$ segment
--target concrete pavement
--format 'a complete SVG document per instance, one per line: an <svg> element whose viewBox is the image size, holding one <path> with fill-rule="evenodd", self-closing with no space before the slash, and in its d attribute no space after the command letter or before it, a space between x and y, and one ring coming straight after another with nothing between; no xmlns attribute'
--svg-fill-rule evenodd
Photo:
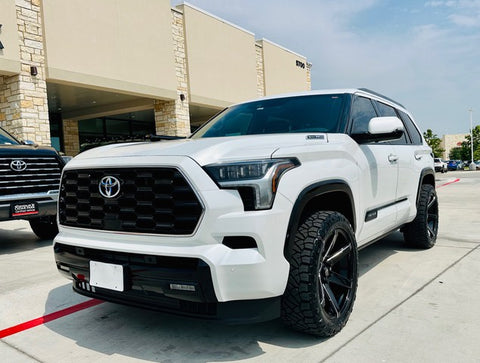
<svg viewBox="0 0 480 363"><path fill-rule="evenodd" d="M450 172L436 175L440 204L440 231L436 246L429 250L414 250L404 247L401 233L394 234L360 252L359 267L360 274L358 294L352 315L345 328L333 338L322 340L287 330L278 320L260 324L232 326L175 316L107 303L87 308L0 339L0 356L4 362L132 362L151 361L174 362L229 362L233 361L268 362L480 362L480 206L480 172ZM90 300L72 292L69 282L57 273L54 262L51 241L38 241L26 222L0 222L0 331ZM461 181L446 185L457 178Z"/></svg>

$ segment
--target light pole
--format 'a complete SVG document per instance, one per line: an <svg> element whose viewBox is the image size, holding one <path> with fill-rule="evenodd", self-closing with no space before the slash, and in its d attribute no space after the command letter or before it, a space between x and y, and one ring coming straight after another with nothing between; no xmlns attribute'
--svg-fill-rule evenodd
<svg viewBox="0 0 480 363"><path fill-rule="evenodd" d="M469 170L476 170L476 164L474 163L473 156L473 152L474 148L473 143L473 124L472 117L473 109L470 108L469 110L470 116L470 124L471 150L471 162L469 166Z"/></svg>

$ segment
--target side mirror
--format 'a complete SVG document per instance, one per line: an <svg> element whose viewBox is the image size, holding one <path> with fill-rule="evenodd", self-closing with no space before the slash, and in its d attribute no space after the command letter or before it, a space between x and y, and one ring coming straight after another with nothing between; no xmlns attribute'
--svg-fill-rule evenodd
<svg viewBox="0 0 480 363"><path fill-rule="evenodd" d="M402 122L399 118L391 116L386 117L375 117L370 120L368 124L368 132L364 133L352 134L351 137L359 143L364 143L385 141L398 139L402 137L404 132L404 126Z"/></svg>
<svg viewBox="0 0 480 363"><path fill-rule="evenodd" d="M34 141L28 140L23 140L23 144L26 145L33 146L37 146L37 145Z"/></svg>

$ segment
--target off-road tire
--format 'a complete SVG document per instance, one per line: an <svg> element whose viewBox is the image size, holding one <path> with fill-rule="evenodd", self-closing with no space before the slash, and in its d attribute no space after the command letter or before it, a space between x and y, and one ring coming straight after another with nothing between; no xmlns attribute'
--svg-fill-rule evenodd
<svg viewBox="0 0 480 363"><path fill-rule="evenodd" d="M416 248L427 249L434 246L437 238L438 230L439 213L438 208L438 200L434 186L429 184L425 184L421 186L419 198L417 204L417 214L415 219L404 227L404 240L408 245Z"/></svg>
<svg viewBox="0 0 480 363"><path fill-rule="evenodd" d="M53 239L58 233L58 228L55 216L51 216L49 217L45 217L37 219L33 219L29 220L30 226L33 231L39 238L43 240L48 239Z"/></svg>
<svg viewBox="0 0 480 363"><path fill-rule="evenodd" d="M332 336L339 332L345 325L352 310L356 294L358 275L357 269L358 261L358 253L355 237L350 223L342 214L331 211L321 211L310 214L298 228L294 236L294 240L287 250L287 258L290 264L290 271L286 289L282 301L281 318L287 326L299 331L322 337Z"/></svg>

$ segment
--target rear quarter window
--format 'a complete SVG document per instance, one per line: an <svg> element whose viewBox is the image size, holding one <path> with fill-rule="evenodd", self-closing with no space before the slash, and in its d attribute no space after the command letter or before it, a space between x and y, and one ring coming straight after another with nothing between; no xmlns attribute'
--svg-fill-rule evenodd
<svg viewBox="0 0 480 363"><path fill-rule="evenodd" d="M398 112L404 124L405 125L413 145L414 144L416 145L420 145L424 142L421 135L417 128L414 124L410 117L405 112L398 110Z"/></svg>

